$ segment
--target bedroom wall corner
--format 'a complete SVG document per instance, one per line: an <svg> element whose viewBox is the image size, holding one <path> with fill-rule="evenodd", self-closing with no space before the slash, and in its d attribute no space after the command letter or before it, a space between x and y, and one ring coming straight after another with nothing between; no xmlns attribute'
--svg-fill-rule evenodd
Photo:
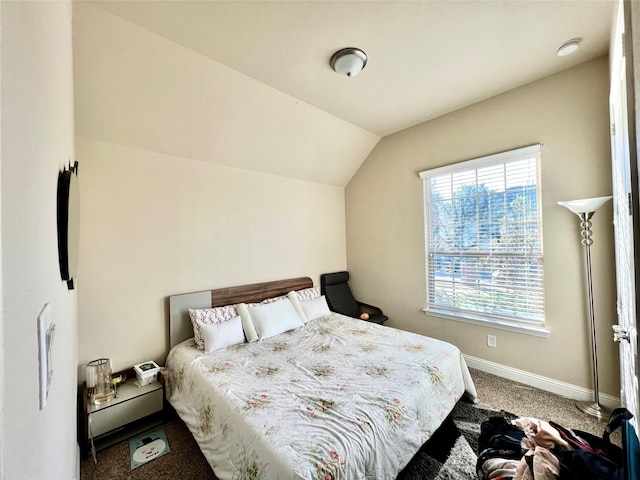
<svg viewBox="0 0 640 480"><path fill-rule="evenodd" d="M605 56L384 138L376 147L346 188L347 262L355 295L364 301L381 306L390 318L389 325L443 339L459 346L465 354L583 387L591 386L590 354L584 286L583 253L580 247L578 222L571 213L557 205L557 201L611 194L611 179L608 101L608 61ZM426 316L421 310L425 305L424 232L421 182L417 173L423 170L524 146L542 142L542 199L545 269L546 323L551 332L550 338L541 338ZM618 346L612 342L611 327L616 317L616 304L612 214L610 204L594 216L594 244L592 252L601 390L617 397L619 392ZM497 335L498 348L487 348L487 334ZM374 224L385 226L371 233L366 226Z"/></svg>

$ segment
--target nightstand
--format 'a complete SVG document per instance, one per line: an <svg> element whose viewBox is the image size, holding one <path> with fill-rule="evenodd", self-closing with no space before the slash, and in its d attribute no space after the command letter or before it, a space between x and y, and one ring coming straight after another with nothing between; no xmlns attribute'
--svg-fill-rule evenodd
<svg viewBox="0 0 640 480"><path fill-rule="evenodd" d="M96 452L163 422L164 394L164 382L158 381L142 387L137 387L135 372L131 369L123 372L116 372L111 376L127 375L127 381L119 386L117 390L118 396L103 404L97 405L88 402L86 382L79 390L79 439L83 457L88 457L91 453L93 444Z"/></svg>

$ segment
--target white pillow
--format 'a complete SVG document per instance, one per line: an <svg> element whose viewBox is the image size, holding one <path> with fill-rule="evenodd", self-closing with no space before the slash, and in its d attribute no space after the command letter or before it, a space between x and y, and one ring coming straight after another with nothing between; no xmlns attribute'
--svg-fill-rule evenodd
<svg viewBox="0 0 640 480"><path fill-rule="evenodd" d="M287 295L297 313L305 324L309 321L308 320L302 307L301 303L297 294L295 291L290 291Z"/></svg>
<svg viewBox="0 0 640 480"><path fill-rule="evenodd" d="M238 315L238 314L234 305L228 305L226 306L203 309L189 309L189 313L193 328L195 344L199 348L204 350L205 347L201 329L206 325L228 321Z"/></svg>
<svg viewBox="0 0 640 480"><path fill-rule="evenodd" d="M242 327L246 338L248 343L254 342L258 340L258 336L255 329L251 316L250 316L248 307L245 303L241 303L236 306L237 311L241 318L242 323Z"/></svg>
<svg viewBox="0 0 640 480"><path fill-rule="evenodd" d="M281 301L273 303L259 305L248 309L252 321L259 340L270 338L284 332L304 326L305 325L288 298Z"/></svg>
<svg viewBox="0 0 640 480"><path fill-rule="evenodd" d="M323 317L332 314L329 308L324 295L315 299L303 302L301 302L302 307L305 313L306 317L308 321Z"/></svg>
<svg viewBox="0 0 640 480"><path fill-rule="evenodd" d="M201 330L205 346L204 349L206 353L226 348L230 346L246 342L240 315L229 320L224 322L208 324L200 328Z"/></svg>

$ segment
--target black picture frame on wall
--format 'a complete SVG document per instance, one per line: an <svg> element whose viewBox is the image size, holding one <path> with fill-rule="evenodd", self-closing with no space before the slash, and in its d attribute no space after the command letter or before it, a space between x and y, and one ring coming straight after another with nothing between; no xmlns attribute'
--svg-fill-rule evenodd
<svg viewBox="0 0 640 480"><path fill-rule="evenodd" d="M58 178L57 199L58 251L61 279L66 282L69 290L74 290L74 280L77 276L79 245L79 199L78 176L78 162L77 161L59 172Z"/></svg>

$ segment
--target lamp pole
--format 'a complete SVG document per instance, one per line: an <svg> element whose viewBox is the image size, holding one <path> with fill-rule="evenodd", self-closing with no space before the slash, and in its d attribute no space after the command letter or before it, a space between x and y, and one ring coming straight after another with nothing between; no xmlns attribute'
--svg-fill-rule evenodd
<svg viewBox="0 0 640 480"><path fill-rule="evenodd" d="M592 349L592 354L594 397L594 402L580 402L576 404L577 408L587 414L600 419L607 418L611 411L600 405L599 398L599 383L596 334L594 307L593 298L592 273L590 247L593 244L591 226L592 224L590 220L594 212L586 212L578 214L581 220L582 233L581 231L582 238L581 242L585 249L587 280L588 306L589 312L590 334Z"/></svg>
<svg viewBox="0 0 640 480"><path fill-rule="evenodd" d="M558 204L564 206L574 213L580 218L581 234L581 243L585 248L587 283L588 309L589 322L591 345L594 398L594 402L577 402L576 407L583 412L599 419L607 419L611 411L599 404L599 384L595 319L593 298L592 271L590 247L593 244L591 226L592 226L591 219L596 210L609 200L611 196L606 197L598 197L581 200L558 202Z"/></svg>

